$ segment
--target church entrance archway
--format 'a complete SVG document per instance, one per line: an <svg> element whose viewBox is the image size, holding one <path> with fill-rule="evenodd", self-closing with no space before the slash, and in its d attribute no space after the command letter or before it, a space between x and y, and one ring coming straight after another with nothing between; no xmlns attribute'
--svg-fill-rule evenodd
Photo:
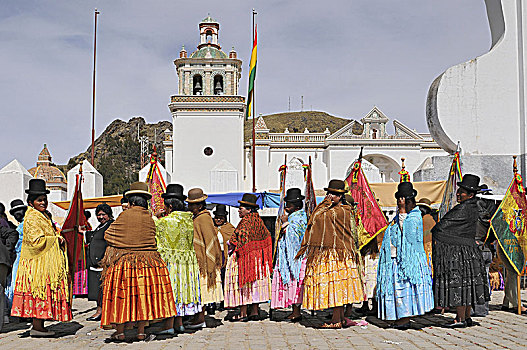
<svg viewBox="0 0 527 350"><path fill-rule="evenodd" d="M363 157L363 158L379 169L379 173L381 182L399 182L399 177L398 173L400 170L400 165L392 158L388 156L380 154L369 154Z"/></svg>

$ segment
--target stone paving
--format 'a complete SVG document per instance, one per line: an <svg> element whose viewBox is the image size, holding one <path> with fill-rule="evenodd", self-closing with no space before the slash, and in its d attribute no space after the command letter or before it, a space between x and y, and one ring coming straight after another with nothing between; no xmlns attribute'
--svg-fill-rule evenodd
<svg viewBox="0 0 527 350"><path fill-rule="evenodd" d="M9 323L0 333L0 349L31 349L36 350L59 349L122 349L126 348L171 349L177 348L206 350L211 349L396 349L527 349L527 317L501 311L499 304L503 297L503 292L493 292L490 315L484 318L473 318L480 324L470 328L454 330L446 329L441 326L453 320L454 314L448 313L444 315L428 315L413 319L412 329L405 331L385 329L386 323L374 317L366 317L370 325L353 327L337 330L324 330L315 328L325 321L326 312L319 312L315 317L305 311L301 323L293 324L283 321L288 312L275 310L273 317L276 321L272 321L267 318L263 321L244 323L234 323L222 320L226 312L217 312L214 318L207 317L208 328L172 337L156 338L146 343L134 341L135 335L134 331L127 332L127 342L118 344L106 342L113 331L100 329L97 323L84 321L86 317L93 314L95 304L82 299L74 299L74 320L67 323L46 323L49 328L57 332L57 337L49 339L29 338L29 323ZM268 306L262 306L263 312L267 315ZM522 298L527 299L527 291L523 291ZM150 330L155 330L154 324Z"/></svg>

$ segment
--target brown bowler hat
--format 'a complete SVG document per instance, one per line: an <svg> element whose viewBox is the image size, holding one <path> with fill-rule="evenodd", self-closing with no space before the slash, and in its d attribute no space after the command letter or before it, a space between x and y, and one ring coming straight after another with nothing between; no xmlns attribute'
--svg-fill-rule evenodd
<svg viewBox="0 0 527 350"><path fill-rule="evenodd" d="M204 195L202 188L194 188L189 190L188 194L188 198L185 200L189 203L197 203L205 201L208 197L205 193Z"/></svg>
<svg viewBox="0 0 527 350"><path fill-rule="evenodd" d="M130 190L126 191L125 195L128 199L131 195L141 195L147 197L147 199L151 199L152 195L149 191L148 185L144 182L138 182L135 182L130 185Z"/></svg>
<svg viewBox="0 0 527 350"><path fill-rule="evenodd" d="M347 192L345 188L345 182L341 180L333 179L334 180L330 180L328 187L324 188L325 191L335 193L341 194Z"/></svg>
<svg viewBox="0 0 527 350"><path fill-rule="evenodd" d="M259 208L259 205L255 202L257 202L257 196L251 193L245 193L244 195L243 193L242 199L238 201L240 204L248 206L253 207Z"/></svg>

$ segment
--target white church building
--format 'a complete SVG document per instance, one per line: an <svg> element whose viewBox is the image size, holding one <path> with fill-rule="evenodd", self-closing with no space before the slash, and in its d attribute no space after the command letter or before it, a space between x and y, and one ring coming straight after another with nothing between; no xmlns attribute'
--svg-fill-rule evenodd
<svg viewBox="0 0 527 350"><path fill-rule="evenodd" d="M239 94L239 82L242 70L242 64L233 48L228 54L222 51L218 41L219 24L209 16L199 23L200 40L196 50L188 56L184 47L174 62L178 78L178 94L171 97L168 107L172 115L173 131L167 131L164 142L167 183L181 183L185 188L200 187L209 193L250 191L252 187L252 167L256 166L256 191L278 190L279 186L279 169L287 155L288 174L287 187L303 187L303 166L311 156L315 189L323 189L331 178L345 178L349 167L359 154L360 148L364 147L364 167L370 182L383 182L398 181L401 167L401 158L405 158L406 169L412 174L430 157L447 155L428 133L420 133L393 119L394 134L389 134L386 127L390 119L375 106L360 121L350 120L348 124L338 130L318 132L311 132L304 128L299 132L269 130L264 117L259 117L256 122L256 138L255 166L252 162L252 141L244 139L245 98Z"/></svg>

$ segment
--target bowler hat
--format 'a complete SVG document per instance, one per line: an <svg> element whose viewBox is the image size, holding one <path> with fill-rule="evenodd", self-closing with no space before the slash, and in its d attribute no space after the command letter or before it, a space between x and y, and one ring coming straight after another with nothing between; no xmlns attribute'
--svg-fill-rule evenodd
<svg viewBox="0 0 527 350"><path fill-rule="evenodd" d="M284 198L284 201L288 202L297 201L302 201L305 197L301 194L301 190L298 188L291 188L287 190L286 195Z"/></svg>
<svg viewBox="0 0 527 350"><path fill-rule="evenodd" d="M217 204L213 213L216 216L222 216L226 217L227 216L226 205L222 204Z"/></svg>
<svg viewBox="0 0 527 350"><path fill-rule="evenodd" d="M125 197L129 198L130 196L135 195L139 195L144 196L148 199L152 198L152 194L148 191L148 185L144 182L137 181L139 182L135 182L130 185L130 190L129 190L125 193Z"/></svg>
<svg viewBox="0 0 527 350"><path fill-rule="evenodd" d="M479 183L480 179L478 176L471 174L467 174L465 175L464 175L462 180L461 182L457 182L457 185L471 192L478 192L480 189Z"/></svg>
<svg viewBox="0 0 527 350"><path fill-rule="evenodd" d="M416 196L417 195L417 191L413 188L413 186L411 182L402 182L398 184L398 188L396 193L395 194L395 198L400 198L402 197L407 198L411 198Z"/></svg>
<svg viewBox="0 0 527 350"><path fill-rule="evenodd" d="M197 203L205 201L208 197L205 193L204 195L202 188L194 188L189 190L188 194L188 198L185 200L189 203Z"/></svg>
<svg viewBox="0 0 527 350"><path fill-rule="evenodd" d="M431 200L425 197L421 198L416 202L417 206L421 206L429 208L431 210L432 210L432 206L431 208L432 203Z"/></svg>
<svg viewBox="0 0 527 350"><path fill-rule="evenodd" d="M31 179L29 182L29 188L24 191L28 194L39 195L48 194L51 192L50 191L46 189L46 184L44 180L42 179Z"/></svg>
<svg viewBox="0 0 527 350"><path fill-rule="evenodd" d="M27 207L22 200L18 199L14 199L16 200L11 201L10 205L11 207L9 211L9 212L12 216L15 211L27 208Z"/></svg>
<svg viewBox="0 0 527 350"><path fill-rule="evenodd" d="M182 201L186 200L187 196L183 194L183 186L179 184L169 184L166 189L166 192L162 194L162 198L176 198Z"/></svg>
<svg viewBox="0 0 527 350"><path fill-rule="evenodd" d="M347 192L345 188L345 182L341 180L333 179L334 180L330 180L328 187L324 188L325 191L335 193L341 194Z"/></svg>
<svg viewBox="0 0 527 350"><path fill-rule="evenodd" d="M251 193L245 193L244 195L243 193L242 199L238 201L241 204L247 206L259 208L259 205L255 202L257 202L257 196Z"/></svg>

